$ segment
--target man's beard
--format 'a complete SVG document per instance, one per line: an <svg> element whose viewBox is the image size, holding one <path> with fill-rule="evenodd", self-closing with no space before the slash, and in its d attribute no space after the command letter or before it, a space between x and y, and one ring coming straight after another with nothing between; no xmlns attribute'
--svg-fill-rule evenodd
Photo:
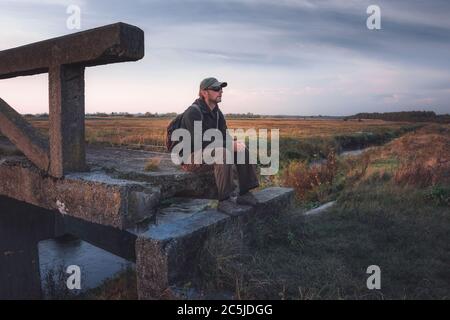
<svg viewBox="0 0 450 320"><path fill-rule="evenodd" d="M210 104L211 103L218 104L220 101L221 103L221 98L217 97L219 98L213 99L209 99Z"/></svg>

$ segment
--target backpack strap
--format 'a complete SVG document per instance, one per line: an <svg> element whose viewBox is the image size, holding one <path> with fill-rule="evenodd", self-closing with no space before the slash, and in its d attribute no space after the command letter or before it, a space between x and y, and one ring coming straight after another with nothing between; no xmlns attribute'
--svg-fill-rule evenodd
<svg viewBox="0 0 450 320"><path fill-rule="evenodd" d="M216 129L218 129L219 121L219 114L217 109L216 114Z"/></svg>
<svg viewBox="0 0 450 320"><path fill-rule="evenodd" d="M200 108L200 106L194 103L191 105L200 112L201 116L201 120L203 121L203 114ZM219 114L217 109L216 114L216 129L218 129L219 123Z"/></svg>
<svg viewBox="0 0 450 320"><path fill-rule="evenodd" d="M191 105L193 106L200 112L201 116L201 120L203 121L203 114L200 108L200 106L194 103L194 104ZM217 109L216 114L216 129L218 129L219 123L219 114Z"/></svg>
<svg viewBox="0 0 450 320"><path fill-rule="evenodd" d="M194 103L195 104L192 104L193 107L200 112L201 116L201 120L203 121L203 114L200 108L200 106Z"/></svg>

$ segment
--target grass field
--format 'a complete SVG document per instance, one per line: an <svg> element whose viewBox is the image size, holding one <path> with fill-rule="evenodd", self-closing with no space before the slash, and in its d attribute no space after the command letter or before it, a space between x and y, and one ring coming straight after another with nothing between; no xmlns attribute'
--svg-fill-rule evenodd
<svg viewBox="0 0 450 320"><path fill-rule="evenodd" d="M230 129L268 129L270 138L270 129L280 129L280 154L281 166L285 165L291 159L310 161L325 158L331 149L338 152L345 149L352 149L366 147L372 145L381 144L406 132L416 129L422 125L400 122L388 122L380 120L350 120L346 121L340 120L315 120L266 118L262 119L232 119L227 122ZM148 118L146 119L115 118L88 119L85 121L86 131L86 142L93 144L104 144L118 146L126 146L134 148L143 148L158 151L165 151L164 145L165 141L166 127L171 119ZM28 119L44 135L48 136L48 120L42 120ZM6 154L17 153L12 150L0 150L0 153Z"/></svg>
<svg viewBox="0 0 450 320"><path fill-rule="evenodd" d="M230 128L280 128L280 147L281 169L278 174L261 181L263 186L274 185L294 187L297 205L292 211L252 221L243 233L233 228L215 235L204 246L199 266L196 287L207 292L233 292L236 299L450 299L450 125L405 123L374 120L353 121L331 120L254 119L237 119L229 122ZM86 140L90 143L104 143L114 145L163 145L165 129L169 119L118 119L86 120ZM124 279L115 279L98 290L91 298L120 298L135 297L135 289ZM381 290L368 290L366 285L368 265L378 265L381 270ZM332 200L337 201L334 207L317 216L304 216L303 211ZM339 150L375 146L361 155L346 157L339 156ZM32 121L33 125L45 134L47 130L47 121ZM312 160L326 159L313 166Z"/></svg>
<svg viewBox="0 0 450 320"><path fill-rule="evenodd" d="M270 129L279 129L280 135L280 168L284 167L292 160L304 160L309 162L326 158L331 149L337 152L348 149L356 149L384 143L411 130L415 130L423 125L400 122L390 122L379 120L351 120L345 121L341 120L289 119L280 119L276 118L270 119L232 119L227 122L230 129L268 129L270 139ZM144 149L154 151L165 151L165 143L166 127L171 119L150 118L140 119L124 117L123 118L111 117L96 119L86 119L85 123L87 143L117 146L126 146L130 148ZM44 135L48 137L48 120L27 119ZM9 155L20 154L20 150L0 148L0 154Z"/></svg>
<svg viewBox="0 0 450 320"><path fill-rule="evenodd" d="M379 122L370 130L388 134L385 144L372 148L358 156L340 157L330 148L325 155L328 161L312 167L307 157L287 158L283 169L266 184L294 187L296 194L296 208L289 212L251 221L243 228L232 228L214 235L203 247L195 281L185 286L194 286L207 293L232 292L235 299L450 299L450 293L450 159L450 125L427 124L419 128L406 125ZM287 137L299 143L309 142L312 146L319 141L335 142L336 136L358 137L364 129L357 123L339 123L326 121L319 123L326 127L336 126L332 135L330 127L324 137L311 136L300 139L301 128L296 138ZM365 284L369 275L366 271L369 265L378 265L381 271L381 290L369 290ZM318 216L303 216L305 210L331 200L337 200L336 205ZM309 132L319 132L317 128L313 126ZM106 290L99 296L104 298Z"/></svg>
<svg viewBox="0 0 450 320"><path fill-rule="evenodd" d="M327 138L339 135L347 135L368 133L377 134L388 132L405 127L408 123L401 122L388 122L380 120L361 120L363 121L351 120L346 121L340 120L316 120L266 118L262 119L232 119L227 121L228 127L232 129L240 128L245 130L251 128L259 129L263 128L268 129L280 129L280 137L301 139L310 138ZM171 119L157 118L136 119L123 117L124 118L112 117L114 118L90 119L85 120L86 132L86 139L89 143L102 142L120 145L129 144L135 144L164 145L166 128ZM48 120L32 120L31 123L43 133L47 135L48 129Z"/></svg>
<svg viewBox="0 0 450 320"><path fill-rule="evenodd" d="M450 299L450 125L428 125L359 156L346 158L332 156L327 163L312 167L293 161L280 175L278 183L294 187L297 195L298 207L293 211L256 220L246 226L249 230L245 235L232 229L222 233L205 244L200 269L203 290L232 291L237 299ZM366 268L371 265L378 265L381 270L381 290L368 290ZM318 216L306 216L302 214L309 206L336 198L338 204Z"/></svg>
<svg viewBox="0 0 450 320"><path fill-rule="evenodd" d="M193 287L209 295L223 292L232 293L235 299L450 299L450 125L426 125L358 156L344 157L329 154L328 161L317 166L305 165L305 161L292 160L277 177L276 183L293 187L297 195L297 205L295 209L278 215L253 220L245 226L236 226L215 234L205 244L200 253L195 280L184 285L186 289ZM135 298L134 288L126 293L114 286L122 281L115 278L90 297L95 298ZM381 271L381 290L368 290L366 282L368 278L367 266L378 265ZM311 206L336 198L336 203L331 209L316 216L304 216L303 212Z"/></svg>

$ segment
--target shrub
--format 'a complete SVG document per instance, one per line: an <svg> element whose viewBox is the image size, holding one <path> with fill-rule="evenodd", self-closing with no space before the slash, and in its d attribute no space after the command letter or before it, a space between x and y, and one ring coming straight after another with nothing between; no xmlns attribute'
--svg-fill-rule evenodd
<svg viewBox="0 0 450 320"><path fill-rule="evenodd" d="M336 153L332 149L327 156L327 161L323 164L310 165L305 162L291 161L285 169L282 175L282 180L283 184L294 188L296 193L297 198L301 201L323 201L326 196L330 193L333 182L337 173Z"/></svg>
<svg viewBox="0 0 450 320"><path fill-rule="evenodd" d="M411 162L407 160L403 162L395 173L394 180L397 184L406 184L421 187L433 186L442 183L450 183L450 179L449 175L450 171L450 164L448 160L437 159L433 160L425 161L422 159L416 159Z"/></svg>

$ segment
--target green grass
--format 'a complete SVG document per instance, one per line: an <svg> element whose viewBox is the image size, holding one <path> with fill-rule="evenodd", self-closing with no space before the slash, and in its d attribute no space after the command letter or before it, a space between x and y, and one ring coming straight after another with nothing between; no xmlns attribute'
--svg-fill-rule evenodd
<svg viewBox="0 0 450 320"><path fill-rule="evenodd" d="M383 169L392 170L397 169L400 163L398 159L396 158L388 158L386 159L377 159L371 162L370 166L377 169Z"/></svg>
<svg viewBox="0 0 450 320"><path fill-rule="evenodd" d="M380 130L374 133L370 132L365 132L350 134L331 136L333 137L311 137L303 139L284 137L280 137L280 163L282 167L291 160L304 160L310 162L315 160L324 159L332 149L339 153L344 150L365 148L371 146L381 145L408 132L416 130L423 126L415 124L403 126L397 129L392 129Z"/></svg>
<svg viewBox="0 0 450 320"><path fill-rule="evenodd" d="M306 218L298 211L255 221L248 226L244 237L231 229L206 243L200 269L204 278L202 285L205 290L233 290L237 298L248 299L450 299L450 240L450 207L439 205L429 199L430 189L422 190L397 186L374 175L372 178L341 194L335 207L319 216ZM381 269L381 290L367 290L366 283L368 276L365 271L369 265L378 265Z"/></svg>

